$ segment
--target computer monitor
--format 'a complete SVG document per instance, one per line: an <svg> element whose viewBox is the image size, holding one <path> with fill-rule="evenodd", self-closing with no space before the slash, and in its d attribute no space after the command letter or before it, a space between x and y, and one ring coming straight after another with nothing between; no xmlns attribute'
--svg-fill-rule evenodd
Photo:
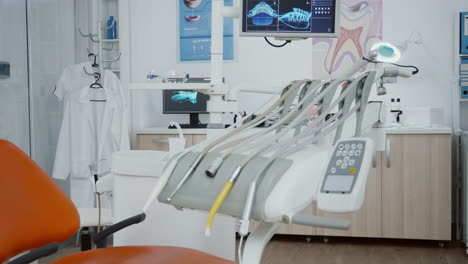
<svg viewBox="0 0 468 264"><path fill-rule="evenodd" d="M202 93L196 91L186 90L163 90L163 114L190 114L190 124L183 124L181 128L206 128L206 124L201 124L199 117L199 114L208 114L207 109L207 103L210 97Z"/></svg>
<svg viewBox="0 0 468 264"><path fill-rule="evenodd" d="M334 37L339 37L340 4L341 0L243 0L241 26L241 36L247 36L289 38Z"/></svg>

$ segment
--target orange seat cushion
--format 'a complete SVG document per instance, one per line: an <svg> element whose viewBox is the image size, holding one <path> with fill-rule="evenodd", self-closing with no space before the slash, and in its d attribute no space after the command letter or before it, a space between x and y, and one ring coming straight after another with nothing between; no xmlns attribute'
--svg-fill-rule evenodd
<svg viewBox="0 0 468 264"><path fill-rule="evenodd" d="M234 262L219 258L196 250L176 247L150 246L130 246L126 247L118 247L99 249L79 253L65 257L53 264L144 264L148 263L155 264L234 264Z"/></svg>

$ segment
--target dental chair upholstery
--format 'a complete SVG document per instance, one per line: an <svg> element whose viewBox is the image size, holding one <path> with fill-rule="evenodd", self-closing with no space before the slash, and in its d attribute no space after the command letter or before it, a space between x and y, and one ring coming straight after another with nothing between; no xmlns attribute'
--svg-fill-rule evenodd
<svg viewBox="0 0 468 264"><path fill-rule="evenodd" d="M17 255L30 250L39 249L24 256L21 259L41 257L52 253L58 249L58 243L65 241L75 233L79 226L79 215L72 202L43 170L22 151L8 141L0 140L0 209L2 213L0 220L0 263Z"/></svg>
<svg viewBox="0 0 468 264"><path fill-rule="evenodd" d="M79 215L73 203L43 170L21 150L8 141L0 140L0 210L5 213L0 218L0 263L28 251L30 252L7 263L12 264L29 263L40 258L55 253L58 249L58 243L65 241L77 232L79 225ZM54 264L122 263L129 264L135 263L172 264L186 263L195 264L233 264L233 262L191 249L159 246L130 246L126 247L100 248L64 257ZM120 222L97 234L94 240L98 242L114 232L126 227L144 220L144 216Z"/></svg>

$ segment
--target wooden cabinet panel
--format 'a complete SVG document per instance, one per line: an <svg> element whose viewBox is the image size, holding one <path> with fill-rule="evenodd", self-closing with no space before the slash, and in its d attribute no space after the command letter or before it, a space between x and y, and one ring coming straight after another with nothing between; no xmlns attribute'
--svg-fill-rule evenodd
<svg viewBox="0 0 468 264"><path fill-rule="evenodd" d="M389 238L423 239L436 240L451 240L451 135L388 135L387 139L388 151L384 158L382 182L382 237ZM387 153L389 163L387 165Z"/></svg>
<svg viewBox="0 0 468 264"><path fill-rule="evenodd" d="M358 211L354 213L343 214L331 213L325 212L317 209L317 215L322 216L336 218L347 219L352 221L352 225L350 229L345 231L340 230L317 228L316 233L317 235L330 236L362 237L372 237L376 238L382 236L381 227L382 215L381 204L382 200L381 193L381 174L382 152L377 152L375 158L376 166L370 168L368 178L364 203L362 208Z"/></svg>
<svg viewBox="0 0 468 264"><path fill-rule="evenodd" d="M192 144L195 145L199 144L207 139L207 136L205 135L192 135Z"/></svg>
<svg viewBox="0 0 468 264"><path fill-rule="evenodd" d="M169 138L180 137L177 135L158 135L144 134L141 134L137 135L137 149L140 150L150 150L165 151L169 151L169 145L168 140ZM186 147L188 147L192 146L192 136L190 135L183 135L186 139Z"/></svg>

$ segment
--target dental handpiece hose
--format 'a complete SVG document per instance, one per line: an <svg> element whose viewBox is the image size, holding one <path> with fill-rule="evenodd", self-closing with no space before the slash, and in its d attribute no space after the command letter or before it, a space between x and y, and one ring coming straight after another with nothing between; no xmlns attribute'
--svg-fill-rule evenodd
<svg viewBox="0 0 468 264"><path fill-rule="evenodd" d="M250 127L267 116L270 113L277 107L293 92L303 84L309 80L304 80L306 81L301 81L297 82L272 105L263 113L258 116L253 120L237 128L225 135L219 138L210 144L205 148L203 150L192 164L189 169L174 190L167 199L168 202L172 201L172 200L175 195L182 187L190 177L194 171L198 166L208 152L215 147L226 140L240 132ZM298 85L297 83L302 83Z"/></svg>
<svg viewBox="0 0 468 264"><path fill-rule="evenodd" d="M298 81L293 84L289 90L285 93L283 95L279 100L266 111L261 115L262 119L266 117L270 113L285 100L286 100L289 95L294 92L298 89L302 87L304 84L313 82L310 80L301 80L303 81ZM219 157L215 159L208 169L205 171L206 175L210 177L214 177L226 158L232 152L228 151ZM288 120L284 120L281 122L279 122L272 127L265 129L255 135L261 136L273 130L281 125ZM256 137L252 137L245 142L249 142ZM257 117L258 121L262 120Z"/></svg>
<svg viewBox="0 0 468 264"><path fill-rule="evenodd" d="M212 225L214 221L215 216L221 207L227 197L231 191L235 183L243 169L250 160L257 154L263 150L263 147L260 151L256 151L243 160L234 173L230 180L226 183L217 197L210 210L206 227L205 235L210 236L211 232ZM308 80L305 80L298 83L287 92L289 92L300 87L304 84L308 82ZM285 129L275 137L277 139L279 134L279 136L283 135L289 130ZM298 124L295 122L293 122L287 126L289 127L293 127ZM297 114L296 113L292 112L287 115L293 116ZM308 107L313 104L316 102L313 102L308 105ZM308 114L311 115L310 111Z"/></svg>

